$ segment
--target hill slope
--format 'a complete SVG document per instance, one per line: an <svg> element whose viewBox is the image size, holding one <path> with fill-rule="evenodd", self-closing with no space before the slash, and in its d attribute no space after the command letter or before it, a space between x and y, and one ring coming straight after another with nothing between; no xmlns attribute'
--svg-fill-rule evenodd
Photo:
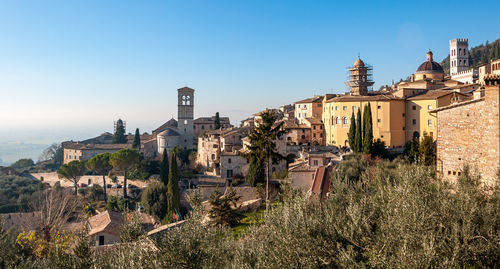
<svg viewBox="0 0 500 269"><path fill-rule="evenodd" d="M476 67L483 64L488 63L492 60L499 59L500 57L500 39L498 39L490 44L487 40L486 44L482 44L473 48L469 52L469 61L471 67ZM450 67L449 64L449 60L450 56L449 55L440 63L444 70L446 74L449 74Z"/></svg>

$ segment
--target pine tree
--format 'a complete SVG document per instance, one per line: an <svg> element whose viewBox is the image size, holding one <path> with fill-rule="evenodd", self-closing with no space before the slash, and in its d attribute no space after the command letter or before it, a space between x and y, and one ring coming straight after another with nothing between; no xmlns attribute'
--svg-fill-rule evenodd
<svg viewBox="0 0 500 269"><path fill-rule="evenodd" d="M356 147L355 143L356 125L356 120L354 115L354 111L353 110L351 118L350 127L348 135L348 140L351 150L354 150Z"/></svg>
<svg viewBox="0 0 500 269"><path fill-rule="evenodd" d="M180 199L179 195L178 176L177 157L174 151L170 157L169 176L167 187L167 193L168 209L167 213L169 217L180 209Z"/></svg>
<svg viewBox="0 0 500 269"><path fill-rule="evenodd" d="M355 143L354 142L355 146L354 152L358 153L362 151L362 144L363 146L362 139L363 141L362 129L361 118L362 120L361 113L361 108L359 108L357 114L356 122Z"/></svg>
<svg viewBox="0 0 500 269"><path fill-rule="evenodd" d="M232 188L229 192L223 195L217 190L212 194L209 200L211 207L208 213L211 220L211 223L219 227L227 226L237 224L243 216L242 214L238 212L238 208L236 206L238 201L241 197L237 195L235 191Z"/></svg>
<svg viewBox="0 0 500 269"><path fill-rule="evenodd" d="M372 121L371 106L369 102L365 107L363 123L364 123L363 134L364 132L363 139L363 152L366 154L372 153L371 152L373 144L373 130Z"/></svg>
<svg viewBox="0 0 500 269"><path fill-rule="evenodd" d="M140 142L140 137L139 128L136 128L134 139L132 146L134 148L140 149L141 141Z"/></svg>
<svg viewBox="0 0 500 269"><path fill-rule="evenodd" d="M432 137L426 134L428 133L424 132L424 135L419 147L419 154L420 164L428 166L435 165L436 157L436 153L435 144Z"/></svg>
<svg viewBox="0 0 500 269"><path fill-rule="evenodd" d="M162 160L160 166L160 181L166 186L168 185L169 169L169 161L168 156L167 149L165 148L162 155Z"/></svg>
<svg viewBox="0 0 500 269"><path fill-rule="evenodd" d="M217 130L221 128L220 121L219 112L216 112L215 116L214 125L214 129Z"/></svg>

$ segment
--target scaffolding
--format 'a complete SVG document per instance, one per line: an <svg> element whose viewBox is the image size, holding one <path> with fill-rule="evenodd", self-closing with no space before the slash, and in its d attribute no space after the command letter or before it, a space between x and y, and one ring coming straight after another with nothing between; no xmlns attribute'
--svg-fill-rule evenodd
<svg viewBox="0 0 500 269"><path fill-rule="evenodd" d="M360 93L364 93L365 88L367 92L373 90L374 81L373 80L373 69L372 65L364 64L361 66L356 67L354 66L346 66L346 72L347 80L345 84L353 93L353 88L358 88Z"/></svg>

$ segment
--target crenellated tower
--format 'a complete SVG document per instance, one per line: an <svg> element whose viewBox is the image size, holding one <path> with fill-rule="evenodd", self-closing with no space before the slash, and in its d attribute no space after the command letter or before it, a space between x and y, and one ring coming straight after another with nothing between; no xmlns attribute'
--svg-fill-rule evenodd
<svg viewBox="0 0 500 269"><path fill-rule="evenodd" d="M469 60L468 43L468 39L464 38L457 38L450 41L450 75L455 75L461 72L469 69Z"/></svg>

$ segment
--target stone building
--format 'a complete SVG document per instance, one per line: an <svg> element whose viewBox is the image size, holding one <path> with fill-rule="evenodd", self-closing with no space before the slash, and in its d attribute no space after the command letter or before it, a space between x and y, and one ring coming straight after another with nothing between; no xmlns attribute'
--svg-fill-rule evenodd
<svg viewBox="0 0 500 269"><path fill-rule="evenodd" d="M213 117L201 117L194 120L194 126L193 124L194 132L194 136L196 140L203 133L209 131L214 130L215 122L215 116L211 116ZM220 117L220 122L221 128L222 128L226 129L231 127L230 121L228 117Z"/></svg>
<svg viewBox="0 0 500 269"><path fill-rule="evenodd" d="M454 180L460 176L465 165L469 165L473 170L477 170L480 173L482 182L487 184L494 182L498 179L497 173L500 167L500 108L499 104L500 84L500 75L486 75L484 79L485 83L485 87L474 92L474 99L461 102L454 102L447 106L438 108L433 111L437 116L437 170L445 179Z"/></svg>
<svg viewBox="0 0 500 269"><path fill-rule="evenodd" d="M179 145L186 149L190 149L194 148L194 142L195 144L194 135L194 90L188 87L184 87L177 90L178 92L178 131L180 135L179 140L180 138Z"/></svg>
<svg viewBox="0 0 500 269"><path fill-rule="evenodd" d="M128 148L132 148L132 144L84 144L77 142L64 142L63 145L64 156L63 163L66 164L72 161L78 160L82 161L87 160L99 154L106 153L114 153L122 149Z"/></svg>
<svg viewBox="0 0 500 269"><path fill-rule="evenodd" d="M298 120L299 124L303 124L305 119L310 118L320 119L321 121L322 111L322 102L323 96L314 96L316 97L305 99L294 103L294 114L296 119Z"/></svg>
<svg viewBox="0 0 500 269"><path fill-rule="evenodd" d="M123 224L123 217L121 213L112 211L105 211L101 213L90 218L87 223L89 232L89 236L92 240L92 245L97 246L112 245L120 242L120 237L121 227Z"/></svg>

